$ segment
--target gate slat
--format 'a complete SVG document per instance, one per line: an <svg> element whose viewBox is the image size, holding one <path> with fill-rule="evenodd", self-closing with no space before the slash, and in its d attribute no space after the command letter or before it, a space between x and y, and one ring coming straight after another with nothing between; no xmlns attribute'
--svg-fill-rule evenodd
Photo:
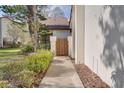
<svg viewBox="0 0 124 93"><path fill-rule="evenodd" d="M68 56L68 43L67 39L59 39L61 38L57 39L56 44L56 55L59 56Z"/></svg>

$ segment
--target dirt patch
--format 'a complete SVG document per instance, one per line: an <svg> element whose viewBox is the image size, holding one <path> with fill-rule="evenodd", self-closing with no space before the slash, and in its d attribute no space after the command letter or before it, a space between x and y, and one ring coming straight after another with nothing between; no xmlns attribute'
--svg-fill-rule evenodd
<svg viewBox="0 0 124 93"><path fill-rule="evenodd" d="M98 76L93 72L85 65L83 64L74 64L75 67L77 72L78 73L81 80L84 85L85 88L110 88L106 83L101 80L99 76Z"/></svg>
<svg viewBox="0 0 124 93"><path fill-rule="evenodd" d="M34 81L33 85L35 88L39 87L40 84L42 80L45 75L47 70L46 71L38 73L35 77L35 81Z"/></svg>

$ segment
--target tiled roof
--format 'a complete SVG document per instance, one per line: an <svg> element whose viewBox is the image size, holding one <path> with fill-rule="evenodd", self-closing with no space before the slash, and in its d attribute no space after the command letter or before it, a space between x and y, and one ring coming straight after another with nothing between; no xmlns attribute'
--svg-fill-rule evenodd
<svg viewBox="0 0 124 93"><path fill-rule="evenodd" d="M54 17L48 17L50 18L46 18L48 19L44 21L41 21L42 24L45 24L51 26L49 25L53 26L51 25L55 25L59 26L57 25L62 26L69 26L69 22L66 18L62 17L58 17L52 18Z"/></svg>

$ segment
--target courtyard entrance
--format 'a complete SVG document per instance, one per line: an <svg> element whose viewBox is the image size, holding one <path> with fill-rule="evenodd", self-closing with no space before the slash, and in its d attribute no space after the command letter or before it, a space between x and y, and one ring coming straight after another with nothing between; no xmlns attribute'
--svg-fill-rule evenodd
<svg viewBox="0 0 124 93"><path fill-rule="evenodd" d="M68 40L64 38L58 38L56 41L56 55L59 56L68 56Z"/></svg>

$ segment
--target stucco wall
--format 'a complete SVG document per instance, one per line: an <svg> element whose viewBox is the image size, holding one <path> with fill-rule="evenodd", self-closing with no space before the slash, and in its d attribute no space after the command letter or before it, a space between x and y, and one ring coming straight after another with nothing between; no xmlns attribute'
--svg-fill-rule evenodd
<svg viewBox="0 0 124 93"><path fill-rule="evenodd" d="M73 58L74 60L75 56L75 6L72 6L72 11L71 18L70 22L71 20L70 24L71 32L72 40L70 40L70 45L72 42L72 49L70 53L72 54L70 54L71 58Z"/></svg>
<svg viewBox="0 0 124 93"><path fill-rule="evenodd" d="M53 36L56 36L58 38L68 38L66 37L70 36L70 31L68 30L58 30L60 31L56 30L52 30L53 34Z"/></svg>
<svg viewBox="0 0 124 93"><path fill-rule="evenodd" d="M85 36L84 38L85 34L84 36L85 30L85 6L80 5L76 5L78 6L75 6L75 63L79 64L84 63L84 42Z"/></svg>
<svg viewBox="0 0 124 93"><path fill-rule="evenodd" d="M2 36L1 25L1 18L0 21L0 47L3 47L3 41Z"/></svg>
<svg viewBox="0 0 124 93"><path fill-rule="evenodd" d="M10 24L11 24L10 20L6 18L2 18L1 20L2 24L1 22L1 27L3 38L5 37L9 37L9 34L7 33L9 25Z"/></svg>
<svg viewBox="0 0 124 93"><path fill-rule="evenodd" d="M3 47L3 38L8 37L10 36L7 34L8 28L8 26L10 22L10 20L6 18L0 18L0 44L1 42L0 47Z"/></svg>
<svg viewBox="0 0 124 93"><path fill-rule="evenodd" d="M72 47L73 45L72 40L72 36L68 36L67 40L68 38L68 56L71 57L72 57L72 53L73 49Z"/></svg>
<svg viewBox="0 0 124 93"><path fill-rule="evenodd" d="M124 87L124 66L123 68L124 60L124 20L124 6L85 6L85 64L96 73L107 83L111 86L114 87Z"/></svg>
<svg viewBox="0 0 124 93"><path fill-rule="evenodd" d="M50 42L51 50L55 56L56 54L56 36L50 36Z"/></svg>

